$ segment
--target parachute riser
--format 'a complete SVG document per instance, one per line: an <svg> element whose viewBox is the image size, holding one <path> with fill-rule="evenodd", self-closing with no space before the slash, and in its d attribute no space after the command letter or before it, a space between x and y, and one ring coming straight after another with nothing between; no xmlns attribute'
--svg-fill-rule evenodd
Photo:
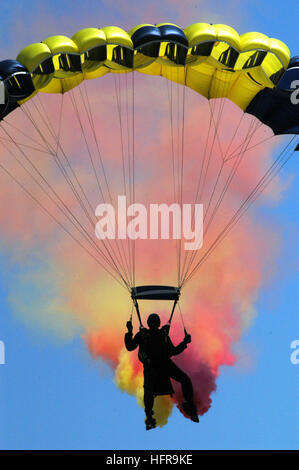
<svg viewBox="0 0 299 470"><path fill-rule="evenodd" d="M133 300L136 311L140 326L140 328L143 328L143 326L140 313L139 307L138 303L136 299Z"/></svg>
<svg viewBox="0 0 299 470"><path fill-rule="evenodd" d="M178 301L177 298L174 302L171 313L168 323L170 327L172 321L173 315Z"/></svg>

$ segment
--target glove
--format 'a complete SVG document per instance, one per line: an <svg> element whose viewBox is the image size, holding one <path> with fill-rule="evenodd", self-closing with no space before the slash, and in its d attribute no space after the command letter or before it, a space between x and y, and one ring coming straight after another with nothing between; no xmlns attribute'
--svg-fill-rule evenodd
<svg viewBox="0 0 299 470"><path fill-rule="evenodd" d="M133 326L131 321L128 321L126 324L127 328L129 333L132 333L133 329Z"/></svg>

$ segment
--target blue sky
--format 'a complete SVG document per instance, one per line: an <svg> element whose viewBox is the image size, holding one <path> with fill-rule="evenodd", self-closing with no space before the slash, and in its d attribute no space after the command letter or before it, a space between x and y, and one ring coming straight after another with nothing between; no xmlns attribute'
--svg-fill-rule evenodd
<svg viewBox="0 0 299 470"><path fill-rule="evenodd" d="M92 360L80 336L67 343L26 325L12 313L6 299L9 285L13 280L14 272L4 251L1 256L0 283L0 339L6 343L6 365L0 365L0 449L293 449L298 448L299 396L299 365L293 365L290 360L292 340L299 339L298 305L299 233L298 204L299 195L298 182L299 163L297 155L284 170L285 177L292 176L292 183L280 202L257 213L258 217L265 218L274 226L280 226L282 249L276 261L277 268L269 283L261 290L256 305L259 315L236 348L245 348L252 359L252 367L223 367L217 383L218 389L213 398L213 406L197 425L186 420L175 409L166 427L149 432L144 431L143 410L137 406L134 398L120 392L113 383L112 373L106 365ZM1 13L0 47L2 59L13 58L23 46L59 32L65 23L64 34L71 34L84 26L93 26L93 17L101 18L100 24L113 23L123 27L134 26L140 11L133 15L132 24L121 6L121 2L88 2L88 8L73 2L18 1L11 0ZM290 47L292 55L299 55L297 32L298 3L294 0L284 2L274 1L224 2L186 2L187 16L195 21L207 21L209 14L212 22L220 18L241 32L257 30L281 39ZM151 14L157 13L158 20L162 19L179 22L179 14L171 2L152 2ZM50 19L40 22L40 16L47 13ZM149 2L141 1L138 5L148 6Z"/></svg>

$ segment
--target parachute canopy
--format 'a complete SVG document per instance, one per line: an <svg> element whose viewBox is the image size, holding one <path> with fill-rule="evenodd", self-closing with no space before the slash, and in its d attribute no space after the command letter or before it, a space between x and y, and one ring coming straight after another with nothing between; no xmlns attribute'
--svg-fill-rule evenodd
<svg viewBox="0 0 299 470"><path fill-rule="evenodd" d="M251 32L240 35L230 26L219 24L195 23L183 30L178 26L167 22L156 25L146 24L138 25L128 32L118 27L88 28L79 31L70 38L61 35L49 37L39 43L31 44L20 51L16 61L7 60L0 62L0 78L4 83L6 91L5 103L0 110L0 118L4 117L19 105L31 98L38 92L49 93L65 93L85 80L100 77L108 73L125 73L135 70L142 73L161 76L191 88L209 99L225 97L237 104L241 109L250 113L272 128L275 134L297 133L298 108L289 106L290 82L299 77L298 58L291 59L288 47L281 41L256 32ZM277 111L283 107L282 115Z"/></svg>
<svg viewBox="0 0 299 470"><path fill-rule="evenodd" d="M135 242L113 244L104 240L98 241L90 231L95 225L94 201L90 202L90 175L94 176L96 195L109 202L113 200L111 187L119 181L116 175L111 185L107 174L107 167L112 162L105 162L100 152L93 111L86 84L98 78L97 93L102 94L101 78L109 74L114 80L121 143L120 160L114 168L123 172L124 193L133 204L135 200L135 105L134 82L136 74L161 76L166 79L170 111L171 151L169 167L173 175L174 202L182 204L184 179L185 93L187 87L208 100L206 144L196 150L199 154L192 162L190 174L199 181L195 186L194 203L204 202L204 225L205 235L210 229L246 152L255 146L251 142L257 128L263 123L276 134L299 134L299 106L291 100L294 81L299 80L299 57L291 58L289 48L281 41L256 32L250 32L240 35L230 26L219 24L195 23L184 29L168 22L156 25L146 24L138 25L128 32L116 26L82 29L69 38L60 34L23 48L15 60L0 61L0 81L4 92L0 111L1 143L15 160L16 164L25 174L24 181L0 163L0 168L10 177L87 252L131 293L132 299L165 299L178 301L182 285L190 279L289 158L293 147L288 144L252 188L234 213L210 239L203 252L182 254L182 246L177 244L178 287L156 286L135 286ZM70 98L74 119L86 150L84 162L72 161L73 155L68 155L62 140L64 95ZM231 102L242 116L224 152L219 129L221 122L230 123L230 115L223 117L224 102ZM244 138L233 152L230 148L245 113L255 117L244 134ZM68 223L67 227L49 209L44 200L35 195L25 183L31 181L58 210L58 214ZM18 108L23 111L26 124L15 137L16 126L5 118ZM56 171L53 183L49 181L50 165L40 169L35 158L37 152L40 157L47 155ZM41 96L50 100L57 99L52 121L50 115L51 107L42 103ZM74 198L74 202L59 193L64 182ZM80 168L88 164L90 169L80 176ZM28 139L30 125L34 131L34 138ZM203 129L205 123L200 123L199 132Z"/></svg>

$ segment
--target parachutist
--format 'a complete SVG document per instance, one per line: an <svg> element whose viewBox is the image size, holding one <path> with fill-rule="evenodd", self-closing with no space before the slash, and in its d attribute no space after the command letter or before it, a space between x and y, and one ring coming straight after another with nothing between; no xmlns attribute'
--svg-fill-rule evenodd
<svg viewBox="0 0 299 470"><path fill-rule="evenodd" d="M154 398L159 395L172 395L174 392L171 382L171 378L177 381L181 384L184 401L182 404L182 409L193 421L199 422L196 407L193 400L193 386L189 376L178 367L170 358L183 352L191 341L191 335L185 331L185 336L183 341L179 345L174 346L169 336L169 324L160 328L160 317L155 313L148 316L147 323L149 328L142 327L133 338L133 329L131 321L127 322L127 327L128 331L125 335L125 345L128 351L132 351L139 347L138 356L144 367L144 402L146 418L146 430L151 429L156 426L156 422L153 416L153 410Z"/></svg>

